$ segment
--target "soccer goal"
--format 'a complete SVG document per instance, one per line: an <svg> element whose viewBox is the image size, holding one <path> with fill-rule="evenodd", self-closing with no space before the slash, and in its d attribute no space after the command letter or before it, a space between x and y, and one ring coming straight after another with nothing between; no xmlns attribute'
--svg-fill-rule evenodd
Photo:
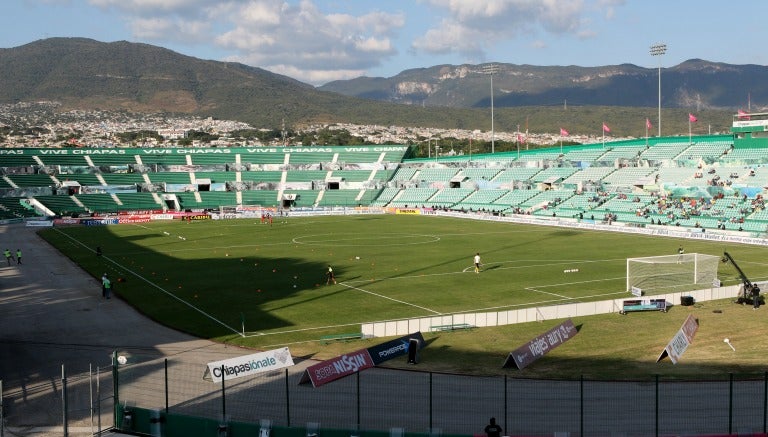
<svg viewBox="0 0 768 437"><path fill-rule="evenodd" d="M720 257L706 254L690 253L691 254L672 255L627 259L627 291L641 292L655 290L683 291L687 286L691 290L698 286L711 286L717 277L718 266L720 262Z"/></svg>

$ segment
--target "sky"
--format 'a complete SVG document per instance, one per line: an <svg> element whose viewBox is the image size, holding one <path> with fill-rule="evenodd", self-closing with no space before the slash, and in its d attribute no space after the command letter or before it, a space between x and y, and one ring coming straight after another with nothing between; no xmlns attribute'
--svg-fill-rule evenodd
<svg viewBox="0 0 768 437"><path fill-rule="evenodd" d="M84 37L104 42L127 41L155 45L201 59L238 62L282 74L313 85L359 77L391 77L404 70L446 64L476 64L492 62L545 66L554 65L600 66L628 63L650 68L671 67L691 58L734 64L768 65L768 26L764 25L768 10L767 0L285 0L4 0L3 9L4 22L0 34L0 48L11 48L49 37ZM650 56L649 47L659 42L668 45L665 55Z"/></svg>

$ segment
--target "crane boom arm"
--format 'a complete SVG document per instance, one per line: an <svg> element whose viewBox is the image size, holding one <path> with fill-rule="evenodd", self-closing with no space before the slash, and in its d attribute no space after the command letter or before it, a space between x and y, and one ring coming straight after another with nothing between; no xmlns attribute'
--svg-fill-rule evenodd
<svg viewBox="0 0 768 437"><path fill-rule="evenodd" d="M737 271L745 287L745 291L749 291L753 289L753 285L735 261L728 252L724 252L724 255Z"/></svg>

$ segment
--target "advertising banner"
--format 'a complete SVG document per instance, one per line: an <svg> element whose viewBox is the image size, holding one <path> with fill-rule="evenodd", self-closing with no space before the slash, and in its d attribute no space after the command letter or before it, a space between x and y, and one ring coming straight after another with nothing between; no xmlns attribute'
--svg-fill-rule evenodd
<svg viewBox="0 0 768 437"><path fill-rule="evenodd" d="M418 339L419 349L425 346L425 341L420 331L412 334L371 347L367 349L374 365L378 365L388 360L401 356L407 355L410 342L411 339Z"/></svg>
<svg viewBox="0 0 768 437"><path fill-rule="evenodd" d="M657 362L668 356L673 363L673 364L677 364L683 354L691 343L698 329L698 323L694 317L689 314L681 327L664 349L658 358Z"/></svg>
<svg viewBox="0 0 768 437"><path fill-rule="evenodd" d="M96 226L113 225L118 224L118 218L108 218L110 219L105 218L106 219L87 219L81 220L80 224L87 226Z"/></svg>
<svg viewBox="0 0 768 437"><path fill-rule="evenodd" d="M354 352L330 359L308 367L300 380L300 384L310 382L315 388L325 384L374 366L372 359L367 349L363 349Z"/></svg>
<svg viewBox="0 0 768 437"><path fill-rule="evenodd" d="M138 214L136 215L121 215L118 217L118 221L120 224L139 223L144 223L152 221L152 216L149 214Z"/></svg>
<svg viewBox="0 0 768 437"><path fill-rule="evenodd" d="M26 226L29 227L52 227L54 224L54 222L49 220L31 220L26 222Z"/></svg>
<svg viewBox="0 0 768 437"><path fill-rule="evenodd" d="M53 220L54 226L71 225L76 225L80 224L80 219L74 218L63 218L61 219L55 219Z"/></svg>
<svg viewBox="0 0 768 437"><path fill-rule="evenodd" d="M204 380L209 378L214 382L220 382L224 379L229 380L257 374L287 367L295 365L289 350L286 346L285 348L277 349L244 356L208 363L204 376Z"/></svg>
<svg viewBox="0 0 768 437"><path fill-rule="evenodd" d="M416 208L398 208L394 211L396 215L419 215L421 214L421 210Z"/></svg>
<svg viewBox="0 0 768 437"><path fill-rule="evenodd" d="M505 368L514 366L521 370L577 334L578 331L570 318L561 324L556 326L545 333L537 337L510 353L503 366Z"/></svg>

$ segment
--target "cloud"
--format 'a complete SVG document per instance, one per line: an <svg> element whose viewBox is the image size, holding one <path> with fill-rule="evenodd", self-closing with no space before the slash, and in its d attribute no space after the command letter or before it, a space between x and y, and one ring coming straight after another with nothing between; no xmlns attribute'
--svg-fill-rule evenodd
<svg viewBox="0 0 768 437"><path fill-rule="evenodd" d="M600 10L604 11L605 17L609 19L614 19L616 7L620 6L624 6L627 2L624 0L598 0L597 5Z"/></svg>
<svg viewBox="0 0 768 437"><path fill-rule="evenodd" d="M190 45L211 43L227 54L227 60L241 62L316 84L331 79L356 77L381 64L384 60L397 54L392 39L405 23L404 14L372 11L359 14L329 13L321 11L314 0L303 0L296 2L280 0L88 0L92 5L117 10L124 15L134 36L140 40L161 45L168 42L179 42Z"/></svg>
<svg viewBox="0 0 768 437"><path fill-rule="evenodd" d="M431 54L443 54L455 52L474 58L484 58L486 48L504 41L525 36L535 39L536 35L542 32L557 35L569 34L584 38L594 34L585 28L589 21L585 17L588 7L583 0L422 0L445 17L438 26L428 30L420 37L414 40L412 47L416 52L420 51ZM623 4L623 0L598 0L599 3L607 8Z"/></svg>
<svg viewBox="0 0 768 437"><path fill-rule="evenodd" d="M136 18L130 24L131 31L135 37L141 40L158 41L158 40L179 42L187 44L194 42L200 43L208 40L205 36L209 31L211 25L206 21L193 21L189 20L183 21L158 18Z"/></svg>

